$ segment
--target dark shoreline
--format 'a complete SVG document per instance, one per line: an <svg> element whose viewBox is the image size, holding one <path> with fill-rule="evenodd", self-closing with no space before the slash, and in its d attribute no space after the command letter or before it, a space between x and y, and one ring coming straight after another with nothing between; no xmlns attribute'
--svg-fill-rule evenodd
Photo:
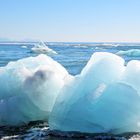
<svg viewBox="0 0 140 140"><path fill-rule="evenodd" d="M37 122L31 122L27 125L22 126L18 127L6 126L1 126L0 129L0 139L6 140L17 139L31 139L38 140L36 139L46 140L44 139L51 140L140 140L140 133L132 132L115 135L104 133L93 134L85 133L73 132L69 132L53 131L49 130L48 124L45 122L39 121L35 121Z"/></svg>

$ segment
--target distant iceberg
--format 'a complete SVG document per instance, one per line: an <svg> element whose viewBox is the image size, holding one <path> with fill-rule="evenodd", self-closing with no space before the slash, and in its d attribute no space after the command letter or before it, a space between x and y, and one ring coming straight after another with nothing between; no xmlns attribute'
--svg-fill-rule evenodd
<svg viewBox="0 0 140 140"><path fill-rule="evenodd" d="M0 125L19 125L37 120L49 120L49 125L51 130L93 133L111 133L136 132L140 132L140 61L135 60L128 62L127 66L124 65L124 59L117 55L105 52L97 52L99 53L94 53L80 74L75 76L71 76L64 67L49 57L43 54L36 57L25 58L15 62L11 62L6 66L0 68Z"/></svg>
<svg viewBox="0 0 140 140"><path fill-rule="evenodd" d="M102 43L104 44L100 44L100 46L113 47L117 47L121 44L115 44L117 43L113 44L115 43Z"/></svg>
<svg viewBox="0 0 140 140"><path fill-rule="evenodd" d="M33 53L42 54L57 54L57 52L56 52L52 49L51 49L47 46L46 46L44 42L40 42L39 44L34 44L36 45L32 48L31 49L32 54Z"/></svg>
<svg viewBox="0 0 140 140"><path fill-rule="evenodd" d="M28 47L24 45L22 46L20 47L24 49L25 49L29 48Z"/></svg>
<svg viewBox="0 0 140 140"><path fill-rule="evenodd" d="M123 51L119 51L115 54L122 56L125 55L123 56L134 57L140 57L140 49L129 49L131 50Z"/></svg>

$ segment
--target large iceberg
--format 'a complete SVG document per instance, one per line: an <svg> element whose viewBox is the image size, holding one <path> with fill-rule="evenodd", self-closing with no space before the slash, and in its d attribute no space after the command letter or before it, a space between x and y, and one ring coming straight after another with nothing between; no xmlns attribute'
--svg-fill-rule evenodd
<svg viewBox="0 0 140 140"><path fill-rule="evenodd" d="M30 121L41 120L47 120L49 115L51 111L57 95L63 86L65 82L65 78L66 79L68 80L70 76L67 72L64 67L63 67L58 63L49 57L43 54L36 57L32 57L19 60L15 62L10 62L7 66L3 67L0 68L0 125L21 125Z"/></svg>
<svg viewBox="0 0 140 140"><path fill-rule="evenodd" d="M32 57L19 60L15 62L11 62L6 66L0 68L0 125L19 125L37 120L49 120L49 125L51 130L70 131L92 133L111 133L136 132L140 132L140 61L133 60L128 63L126 67L124 59L114 54L103 52L93 54L86 66L83 69L79 75L71 76L64 67L46 55L40 55L36 57Z"/></svg>
<svg viewBox="0 0 140 140"><path fill-rule="evenodd" d="M120 57L116 55L109 53L101 52L103 53L94 53L90 60L82 71L80 75L75 76L73 80L68 82L63 88L56 100L55 104L51 113L49 120L50 129L54 130L67 131L71 131L91 133L112 133L135 132L140 131L140 77L139 79L140 73L140 61L130 61L127 66L124 66L124 60Z"/></svg>

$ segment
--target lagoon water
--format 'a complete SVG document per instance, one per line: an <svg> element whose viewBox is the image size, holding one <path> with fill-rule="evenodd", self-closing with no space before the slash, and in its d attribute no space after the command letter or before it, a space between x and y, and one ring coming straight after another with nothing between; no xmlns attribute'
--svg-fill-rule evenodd
<svg viewBox="0 0 140 140"><path fill-rule="evenodd" d="M50 55L52 58L61 64L67 69L70 74L75 75L80 73L82 69L86 64L89 59L94 52L110 52L115 54L117 53L122 56L125 60L127 62L131 60L140 60L140 43L79 43L81 42L77 43L68 42L64 43L60 42L49 42L51 43L46 43L48 47L54 50L59 54L55 55ZM8 62L13 61L19 60L19 59L31 56L36 56L39 54L32 53L31 50L35 43L29 43L31 42L25 43L10 43L6 42L8 43L0 43L0 67L1 67L5 66ZM123 50L123 54L122 52Z"/></svg>
<svg viewBox="0 0 140 140"><path fill-rule="evenodd" d="M140 60L140 44L136 43L60 43L56 43L52 42L54 43L46 43L47 46L57 52L57 54L50 54L50 58L51 57L58 62L64 66L71 75L75 75L80 74L80 73L83 68L87 63L91 56L94 52L109 52L120 55L124 58L126 63L131 60ZM29 43L0 43L0 67L3 67L9 63L9 62L18 60L24 58L32 56L35 56L40 55L32 52L31 49L34 45L36 43L32 43L28 42Z"/></svg>

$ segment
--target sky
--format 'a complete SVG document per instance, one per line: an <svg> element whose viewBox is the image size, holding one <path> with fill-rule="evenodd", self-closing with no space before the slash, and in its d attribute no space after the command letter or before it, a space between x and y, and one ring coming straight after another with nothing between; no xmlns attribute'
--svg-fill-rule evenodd
<svg viewBox="0 0 140 140"><path fill-rule="evenodd" d="M35 40L39 40L53 42L58 42L56 41L65 42L140 42L140 0L0 0L0 41L7 40L26 41Z"/></svg>

